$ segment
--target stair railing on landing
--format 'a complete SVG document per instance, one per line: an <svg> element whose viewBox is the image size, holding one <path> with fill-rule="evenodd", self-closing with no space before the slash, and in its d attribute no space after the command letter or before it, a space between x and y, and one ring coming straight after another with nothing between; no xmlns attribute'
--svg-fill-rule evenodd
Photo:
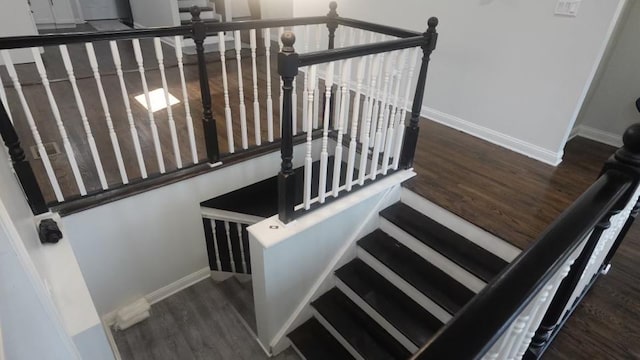
<svg viewBox="0 0 640 360"><path fill-rule="evenodd" d="M251 274L251 260L249 248L249 238L246 228L264 219L260 217L218 209L205 207L201 207L201 211L209 261L210 269L214 271L228 272L239 274Z"/></svg>
<svg viewBox="0 0 640 360"><path fill-rule="evenodd" d="M636 124L627 129L623 138L624 145L606 163L600 177L566 210L552 223L531 247L522 253L491 282L427 343L414 355L413 359L535 359L541 356L598 277L608 272L612 259L635 219L640 208L638 200L640 193L640 124Z"/></svg>
<svg viewBox="0 0 640 360"><path fill-rule="evenodd" d="M292 31L284 33L281 38L283 46L278 56L278 71L282 79L283 96L282 115L281 168L278 181L279 219L286 223L323 205L327 202L366 185L399 169L411 169L417 143L419 118L423 100L429 59L436 46L438 18L429 18L427 32L415 35L405 31L338 17L336 2L331 2L329 16L329 50L300 54L293 49L296 38ZM297 104L295 86L300 69L304 69L303 128L307 135L302 189L298 189L293 168L293 136L296 132ZM325 108L321 110L323 126L319 169L314 169L313 131L316 127L319 106ZM413 75L420 48L422 52L422 59L411 111L410 121L405 126L405 117L411 91ZM363 32L357 40L354 28L400 35L401 39L388 40L382 35L376 44L373 32L368 40ZM339 49L334 49L336 32L339 24L345 25ZM329 148L330 131L336 146ZM324 84L324 93L317 92L321 80ZM352 46L342 47L346 41ZM298 201L301 192L303 201Z"/></svg>
<svg viewBox="0 0 640 360"><path fill-rule="evenodd" d="M281 131L287 131L281 144L286 153L296 143L323 132L341 137L336 119L348 117L349 101L341 102L344 84L340 92L331 87L330 113L319 104L322 69L312 74L309 68L323 61L338 61L336 69L346 70L345 59L422 46L427 55L435 44L435 25L425 34L339 17L334 2L327 16L215 23L202 21L198 7L192 8L192 23L183 26L84 33L51 34L0 38L0 56L9 76L0 79L0 132L11 157L14 169L34 213L40 214L52 209L66 214L209 171L216 164L234 161L277 149ZM305 75L298 87L294 81L286 91L289 113L284 123L281 116L285 90L279 90L277 72L272 70L276 53L273 33L284 34L285 27L296 31L304 42L304 51L311 54L299 56ZM399 90L401 83L412 76L411 71L391 69L380 58L376 77L390 76L390 92L361 93L361 97L378 117L371 122L395 116L403 120L408 93ZM389 152L384 141L374 140L404 130L395 117L391 127L371 128L370 144L378 143L380 156L389 156L392 168L411 166L411 144L398 157L400 141ZM192 38L195 44L195 57L183 53L184 38ZM218 39L217 52L207 54L206 47L211 38ZM417 118L413 114L408 133L417 132ZM405 51L401 57L412 64L413 54ZM27 54L35 63L17 64ZM232 49L224 42L231 33L234 39ZM189 90L199 86L199 102ZM335 126L328 131L324 130L325 118ZM244 82L248 77L252 86L245 93ZM427 74L424 58L420 76ZM51 154L60 143L61 154ZM235 61L226 61L231 50ZM333 50L337 41L344 49ZM420 79L418 88L424 88L424 78ZM302 99L298 115L298 97ZM200 117L200 126L192 120ZM176 48L168 52L167 44ZM404 140L411 143L412 134ZM316 101L307 101L311 95Z"/></svg>

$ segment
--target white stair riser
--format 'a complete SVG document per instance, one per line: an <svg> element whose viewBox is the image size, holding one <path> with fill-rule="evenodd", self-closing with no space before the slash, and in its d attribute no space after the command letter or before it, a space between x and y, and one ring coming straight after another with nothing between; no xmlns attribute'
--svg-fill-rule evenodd
<svg viewBox="0 0 640 360"><path fill-rule="evenodd" d="M402 202L417 211L425 215L471 241L477 245L492 253L508 262L512 261L520 254L521 250L507 242L484 230L454 214L440 207L417 194L403 187L401 195Z"/></svg>
<svg viewBox="0 0 640 360"><path fill-rule="evenodd" d="M314 309L314 316L337 341L357 360L365 360L339 333L318 311Z"/></svg>
<svg viewBox="0 0 640 360"><path fill-rule="evenodd" d="M178 0L178 7L180 8L196 6L201 7L213 7L215 10L215 6L214 3L204 0Z"/></svg>
<svg viewBox="0 0 640 360"><path fill-rule="evenodd" d="M352 301L370 317L375 321L411 353L415 353L419 348L390 323L381 315L370 306L347 285L338 278L336 278L336 287L342 291Z"/></svg>
<svg viewBox="0 0 640 360"><path fill-rule="evenodd" d="M471 290L476 293L483 289L486 284L480 279L438 252L427 246L394 224L380 216L380 229L417 254L446 273L453 278Z"/></svg>
<svg viewBox="0 0 640 360"><path fill-rule="evenodd" d="M379 261L365 250L361 248L358 248L358 258L365 262L369 266L403 292L435 317L444 323L448 322L453 316L402 278Z"/></svg>

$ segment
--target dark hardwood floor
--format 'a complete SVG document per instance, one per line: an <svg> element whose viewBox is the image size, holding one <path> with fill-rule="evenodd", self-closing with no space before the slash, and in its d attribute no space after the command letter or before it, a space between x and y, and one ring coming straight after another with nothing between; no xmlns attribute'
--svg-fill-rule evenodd
<svg viewBox="0 0 640 360"><path fill-rule="evenodd" d="M414 166L418 175L407 183L407 187L446 209L487 230L521 248L531 245L538 235L596 179L605 160L616 150L612 147L582 138L574 138L566 146L564 160L558 167L550 166L431 121L421 121L420 137ZM640 359L640 224L635 223L613 261L613 266L609 274L600 278L562 330L545 355L544 359Z"/></svg>

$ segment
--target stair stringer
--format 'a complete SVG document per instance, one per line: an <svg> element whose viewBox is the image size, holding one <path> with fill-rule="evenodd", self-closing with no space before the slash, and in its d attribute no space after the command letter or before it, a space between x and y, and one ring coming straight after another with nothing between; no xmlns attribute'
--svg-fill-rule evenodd
<svg viewBox="0 0 640 360"><path fill-rule="evenodd" d="M315 212L319 213L324 211L325 215L317 214L317 222L313 215L309 215L285 226L293 231L304 221L314 221L313 226L321 226L326 221L337 216L342 216L341 212L358 205L373 197L377 197L374 203L366 208L366 214L361 214L356 226L343 236L344 241L332 255L331 259L324 265L293 309L283 322L277 326L277 330L266 334L261 329L261 313L266 313L264 306L266 296L262 296L265 292L263 274L259 274L257 269L265 269L264 258L265 243L258 240L255 235L269 228L268 222L283 224L275 217L266 220L249 228L252 259L252 265L254 280L254 292L258 325L258 340L267 348L271 349L272 354L277 354L288 347L290 343L286 335L295 328L310 318L312 314L311 302L336 285L333 272L356 257L356 244L357 240L379 227L379 211L400 200L401 182L415 175L414 171L401 171L351 194L343 195L342 201L336 201Z"/></svg>

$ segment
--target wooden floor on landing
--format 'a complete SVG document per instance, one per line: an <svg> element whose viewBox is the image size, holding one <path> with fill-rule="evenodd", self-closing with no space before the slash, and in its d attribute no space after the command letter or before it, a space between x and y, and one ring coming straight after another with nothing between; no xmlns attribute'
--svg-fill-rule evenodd
<svg viewBox="0 0 640 360"><path fill-rule="evenodd" d="M442 207L483 228L521 248L527 248L550 223L595 181L605 160L616 150L612 147L579 137L567 143L563 162L557 167L550 166L445 126L429 121L422 121L414 167L418 175L407 183L407 187ZM640 224L636 223L631 229L616 255L609 273L599 279L561 331L545 355L544 359L640 359Z"/></svg>

